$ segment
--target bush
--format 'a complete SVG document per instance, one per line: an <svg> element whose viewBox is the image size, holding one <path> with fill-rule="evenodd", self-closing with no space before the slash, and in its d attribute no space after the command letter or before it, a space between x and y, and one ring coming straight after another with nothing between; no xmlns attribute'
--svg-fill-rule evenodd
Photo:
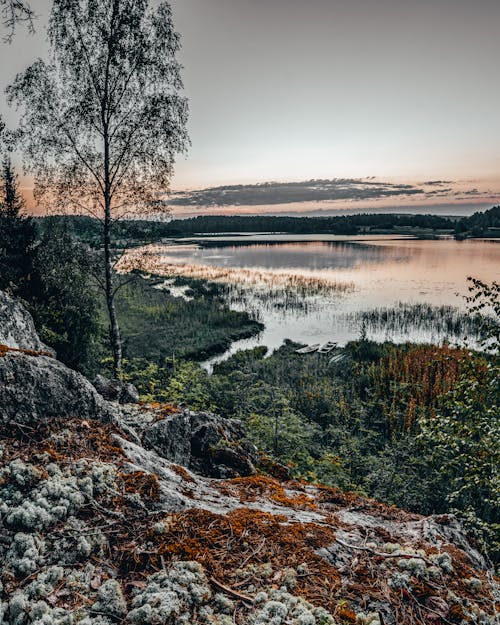
<svg viewBox="0 0 500 625"><path fill-rule="evenodd" d="M36 248L33 262L34 266L28 297L28 305L42 340L55 349L60 360L70 367L91 376L95 372L98 360L98 347L100 331L99 320L99 302L96 290L92 284L92 272L93 260L87 249L73 239L63 226L54 223L54 227L47 229Z"/></svg>

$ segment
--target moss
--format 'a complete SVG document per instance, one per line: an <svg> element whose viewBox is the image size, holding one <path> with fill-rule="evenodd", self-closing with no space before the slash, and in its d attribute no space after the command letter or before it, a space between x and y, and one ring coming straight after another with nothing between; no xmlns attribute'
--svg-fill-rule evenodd
<svg viewBox="0 0 500 625"><path fill-rule="evenodd" d="M330 513L332 502L343 498L333 489L301 491L302 485L293 481L283 484L269 479L226 481L223 488L241 490L257 500L277 502L268 494L293 500L294 493L306 494L318 507L321 523L306 523L295 520L304 514L273 515L257 509L258 503L219 515L202 509L162 515L150 504L157 480L139 469L133 473L111 438L112 430L97 425L89 429L76 420L56 426L41 424L40 430L26 435L12 432L1 441L0 498L0 521L5 542L0 543L2 565L0 617L1 625L113 625L122 620L130 625L185 625L197 622L201 625L268 625L285 622L295 625L331 625L336 617L338 625L370 617L370 610L378 609L383 597L384 609L398 615L398 625L416 625L415 598L424 607L430 597L438 596L450 606L449 622L483 625L493 624L488 574L473 566L464 550L443 543L440 553L423 540L410 545L391 542L390 521L366 536L377 549L355 552L356 565L342 572L337 558L325 559L336 549L343 555L340 530L356 532L360 529ZM351 493L344 498L360 517L369 514L380 520L393 519L403 528L414 517ZM51 517L47 524L18 528L6 520L26 503L39 507ZM404 570L398 567L398 559L404 562ZM351 564L355 555L347 550ZM40 503L41 493L48 505ZM416 548L426 544L426 552ZM219 593L212 597L211 587Z"/></svg>
<svg viewBox="0 0 500 625"><path fill-rule="evenodd" d="M234 496L237 495L242 503L256 501L259 499L265 499L270 500L278 504L289 508L314 510L317 506L312 498L304 493L301 493L294 496L288 496L283 485L275 479L266 476L258 475L248 477L236 478L229 481L222 482L219 486L223 493Z"/></svg>
<svg viewBox="0 0 500 625"><path fill-rule="evenodd" d="M19 353L27 355L34 357L39 357L43 356L52 358L54 357L52 353L43 351L36 351L27 349L10 347L4 344L0 344L0 357L5 357L9 353Z"/></svg>

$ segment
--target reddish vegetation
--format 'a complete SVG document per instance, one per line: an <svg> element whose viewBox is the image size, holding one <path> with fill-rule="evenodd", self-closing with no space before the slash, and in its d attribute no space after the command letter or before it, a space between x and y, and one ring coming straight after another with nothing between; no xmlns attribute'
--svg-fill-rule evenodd
<svg viewBox="0 0 500 625"><path fill-rule="evenodd" d="M216 514L199 508L169 515L164 512L155 513L153 503L159 500L160 490L157 476L141 471L127 472L127 459L113 440L114 428L100 424L75 420L46 423L35 429L13 425L0 431L4 446L4 463L19 457L36 464L39 453L48 453L53 461L62 466L83 458L113 463L118 467L117 494L110 500L100 495L80 512L86 523L107 532L109 547L106 562L93 558L103 580L111 569L127 590L143 582L145 576L178 560L195 560L201 563L214 583L251 597L253 587L281 587L286 568L296 571L296 585L293 592L330 611L341 623L355 623L357 611L374 602L389 604L399 625L422 625L426 623L460 623L463 619L462 609L454 605L443 621L426 617L434 601L447 598L449 590L462 598L468 598L491 612L491 605L486 574L473 568L465 552L452 545L443 545L442 549L451 556L454 571L436 580L412 578L411 591L391 588L387 580L397 568L397 559L367 547L345 546L336 535L342 528L352 532L353 527L339 520L334 514L340 509L371 514L375 517L401 522L418 521L420 517L360 496L325 487L313 488L297 482L281 483L269 477L257 476L219 482L222 493L235 495L243 502L271 502L285 509L308 510L322 515L318 522L293 522L287 516L241 507L225 514ZM338 568L317 553L320 548L341 546L346 557L345 564ZM375 526L369 530L371 539L379 543L395 540L382 526ZM470 577L481 577L484 587L479 596L466 585ZM172 469L189 484L194 480L183 468L172 464ZM412 547L425 547L428 556L437 550L417 541ZM11 580L10 592L26 580ZM264 575L255 567L266 564L269 571ZM239 603L239 614L245 615L245 600ZM299 492L298 496L288 497L286 490ZM140 496L142 504L137 506L133 493ZM39 470L43 478L43 462Z"/></svg>
<svg viewBox="0 0 500 625"><path fill-rule="evenodd" d="M298 509L315 509L316 506L313 499L304 493L302 493L294 497L288 497L282 484L273 478L260 475L233 479L227 481L221 482L218 486L223 493L229 495L238 497L242 503L255 501L259 499L267 499L286 507ZM297 485L294 481L293 486Z"/></svg>
<svg viewBox="0 0 500 625"><path fill-rule="evenodd" d="M101 424L93 421L89 422L76 419L58 421L54 420L38 425L36 429L26 425L16 424L0 427L0 438L4 443L4 454L2 458L3 462L8 462L16 458L20 458L27 462L32 462L36 455L47 453L53 461L63 464L85 458L107 462L112 462L118 465L123 464L125 457L123 451L113 439L113 434L119 433L114 426ZM62 436L55 438L51 435L58 430L68 432L67 436Z"/></svg>
<svg viewBox="0 0 500 625"><path fill-rule="evenodd" d="M20 353L31 356L36 357L46 356L47 357L53 357L52 353L41 351L35 351L26 349L18 348L13 348L3 344L0 344L0 357L4 357L6 354L11 352L16 353Z"/></svg>
<svg viewBox="0 0 500 625"><path fill-rule="evenodd" d="M191 483L196 483L196 481L185 468L179 465L173 464L169 467L186 482Z"/></svg>
<svg viewBox="0 0 500 625"><path fill-rule="evenodd" d="M236 572L251 564L270 563L274 570L276 588L280 585L278 576L287 566L296 569L300 564L307 563L309 573L299 578L296 591L318 605L333 606L339 589L339 576L336 570L321 557L315 553L315 549L334 542L334 529L315 524L287 523L285 517L274 515L259 511L242 508L225 515L219 515L203 510L194 509L168 517L167 532L159 536L149 531L148 538L151 543L143 547L141 536L142 528L140 524L133 528L135 550L121 549L121 568L125 571L142 571L160 568L163 562L173 560L195 560L201 563L210 575L230 587L250 586L255 581L250 577L242 580ZM117 546L129 541L130 533L125 536L117 536Z"/></svg>
<svg viewBox="0 0 500 625"><path fill-rule="evenodd" d="M399 348L372 367L370 374L375 384L376 398L387 405L387 414L392 417L391 428L392 432L414 429L419 410L434 411L440 397L449 391L457 382L464 368L464 362L470 361L469 351L461 349L455 349L445 345L439 347L428 345L417 345L409 348L403 355ZM403 405L405 410L401 413Z"/></svg>
<svg viewBox="0 0 500 625"><path fill-rule="evenodd" d="M179 408L173 404L169 403L152 402L154 403L141 404L145 411L150 412L152 410L156 412L158 420L179 412Z"/></svg>
<svg viewBox="0 0 500 625"><path fill-rule="evenodd" d="M134 493L139 494L142 498L147 500L156 501L159 499L160 489L158 479L156 475L151 474L140 471L136 471L129 473L121 473L120 476L123 481L125 488L125 492L128 494Z"/></svg>
<svg viewBox="0 0 500 625"><path fill-rule="evenodd" d="M259 454L259 468L268 475L277 479L281 481L285 481L290 479L290 469L282 464L279 463L271 457L261 452Z"/></svg>

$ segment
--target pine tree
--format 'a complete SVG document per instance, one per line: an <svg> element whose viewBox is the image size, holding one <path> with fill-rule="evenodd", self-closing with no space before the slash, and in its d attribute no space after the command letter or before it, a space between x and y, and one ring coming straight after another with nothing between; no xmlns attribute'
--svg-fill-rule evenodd
<svg viewBox="0 0 500 625"><path fill-rule="evenodd" d="M35 226L32 219L22 214L26 204L19 191L18 179L10 159L6 158L3 163L2 170L2 177L0 183L0 289L7 290L20 296L25 296L32 271L33 253L35 238Z"/></svg>
<svg viewBox="0 0 500 625"><path fill-rule="evenodd" d="M2 170L2 193L0 207L0 215L9 218L16 218L20 216L21 212L25 207L25 202L19 191L18 178L12 165L10 158L6 157L3 162Z"/></svg>

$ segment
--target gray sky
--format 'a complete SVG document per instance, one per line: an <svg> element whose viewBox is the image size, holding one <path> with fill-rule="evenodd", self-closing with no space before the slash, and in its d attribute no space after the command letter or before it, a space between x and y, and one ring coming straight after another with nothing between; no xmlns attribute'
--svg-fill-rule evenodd
<svg viewBox="0 0 500 625"><path fill-rule="evenodd" d="M380 180L415 183L440 179L461 181L454 191L478 189L486 203L500 191L500 132L498 64L500 57L500 2L494 0L278 0L172 0L177 28L183 37L184 81L191 108L190 131L192 146L188 158L179 161L173 186L178 190L237 183L247 184L271 180L290 181L323 178L376 176ZM4 88L35 56L44 54L44 18L49 2L32 0L41 16L36 36L30 37L20 30L12 46L1 46L0 87ZM11 112L5 115L14 124L16 115ZM6 105L1 102L0 111L5 114Z"/></svg>

